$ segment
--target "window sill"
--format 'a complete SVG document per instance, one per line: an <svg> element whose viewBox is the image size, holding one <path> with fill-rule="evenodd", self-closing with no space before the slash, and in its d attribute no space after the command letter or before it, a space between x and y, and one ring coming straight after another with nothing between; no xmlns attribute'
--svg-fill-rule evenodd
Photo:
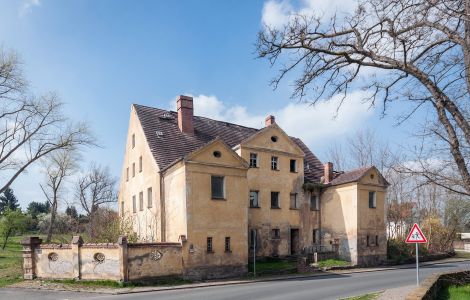
<svg viewBox="0 0 470 300"><path fill-rule="evenodd" d="M258 206L250 206L249 208L259 209L262 207Z"/></svg>
<svg viewBox="0 0 470 300"><path fill-rule="evenodd" d="M312 209L311 207L310 211L320 212L319 211L321 210L319 209Z"/></svg>
<svg viewBox="0 0 470 300"><path fill-rule="evenodd" d="M282 209L279 207L271 207L271 209Z"/></svg>
<svg viewBox="0 0 470 300"><path fill-rule="evenodd" d="M249 168L256 169L260 168L258 167L260 166L249 166Z"/></svg>
<svg viewBox="0 0 470 300"><path fill-rule="evenodd" d="M211 198L211 200L218 201L225 201L228 199L224 198Z"/></svg>
<svg viewBox="0 0 470 300"><path fill-rule="evenodd" d="M214 254L214 251L206 251L207 254Z"/></svg>
<svg viewBox="0 0 470 300"><path fill-rule="evenodd" d="M271 169L271 171L281 171L278 169Z"/></svg>
<svg viewBox="0 0 470 300"><path fill-rule="evenodd" d="M298 173L298 171L290 171L290 173Z"/></svg>
<svg viewBox="0 0 470 300"><path fill-rule="evenodd" d="M371 209L376 209L378 207L368 207Z"/></svg>
<svg viewBox="0 0 470 300"><path fill-rule="evenodd" d="M300 210L300 208L295 208L291 207L290 210Z"/></svg>

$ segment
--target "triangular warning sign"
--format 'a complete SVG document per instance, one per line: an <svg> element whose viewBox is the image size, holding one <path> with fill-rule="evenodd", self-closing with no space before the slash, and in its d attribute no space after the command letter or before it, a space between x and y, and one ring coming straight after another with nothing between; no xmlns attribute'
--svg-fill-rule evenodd
<svg viewBox="0 0 470 300"><path fill-rule="evenodd" d="M427 243L427 239L426 238L420 229L417 223L415 223L412 228L405 242L408 243Z"/></svg>

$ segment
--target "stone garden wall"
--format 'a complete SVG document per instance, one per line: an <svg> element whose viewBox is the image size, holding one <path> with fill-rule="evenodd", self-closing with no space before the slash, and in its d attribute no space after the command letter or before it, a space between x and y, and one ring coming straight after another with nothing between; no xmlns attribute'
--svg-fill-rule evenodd
<svg viewBox="0 0 470 300"><path fill-rule="evenodd" d="M30 237L22 240L24 279L40 278L47 279L73 279L96 280L115 280L128 281L173 276L182 276L183 273L181 243L148 243L128 244L125 237L120 237L117 243L102 243L96 244L84 243L80 236L74 236L70 244L42 244L42 240L36 237Z"/></svg>

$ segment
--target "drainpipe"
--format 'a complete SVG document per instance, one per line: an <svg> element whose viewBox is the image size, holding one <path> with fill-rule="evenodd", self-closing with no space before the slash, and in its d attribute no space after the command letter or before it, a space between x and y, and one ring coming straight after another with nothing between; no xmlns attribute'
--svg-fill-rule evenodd
<svg viewBox="0 0 470 300"><path fill-rule="evenodd" d="M160 202L161 218L160 216L161 224L161 240L162 242L166 242L166 224L165 205L165 199L164 180L164 174L161 172L159 172L160 176L159 175L160 181Z"/></svg>

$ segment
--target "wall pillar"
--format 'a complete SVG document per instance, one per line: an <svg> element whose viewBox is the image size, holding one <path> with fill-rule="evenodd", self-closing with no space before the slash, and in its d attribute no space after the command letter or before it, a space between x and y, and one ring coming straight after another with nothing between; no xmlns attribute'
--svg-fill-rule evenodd
<svg viewBox="0 0 470 300"><path fill-rule="evenodd" d="M81 277L80 271L81 267L81 247L83 243L83 239L79 236L73 236L71 244L72 250L72 256L73 274L73 278L76 279L80 279Z"/></svg>
<svg viewBox="0 0 470 300"><path fill-rule="evenodd" d="M35 254L34 256L35 249L39 247L42 242L42 240L37 237L26 237L19 243L23 246L22 255L23 259L23 263L24 279L31 280L36 277L36 267Z"/></svg>
<svg viewBox="0 0 470 300"><path fill-rule="evenodd" d="M128 244L127 237L125 236L120 236L118 240L119 251L120 271L120 280L124 282L126 282L129 280L128 275Z"/></svg>

